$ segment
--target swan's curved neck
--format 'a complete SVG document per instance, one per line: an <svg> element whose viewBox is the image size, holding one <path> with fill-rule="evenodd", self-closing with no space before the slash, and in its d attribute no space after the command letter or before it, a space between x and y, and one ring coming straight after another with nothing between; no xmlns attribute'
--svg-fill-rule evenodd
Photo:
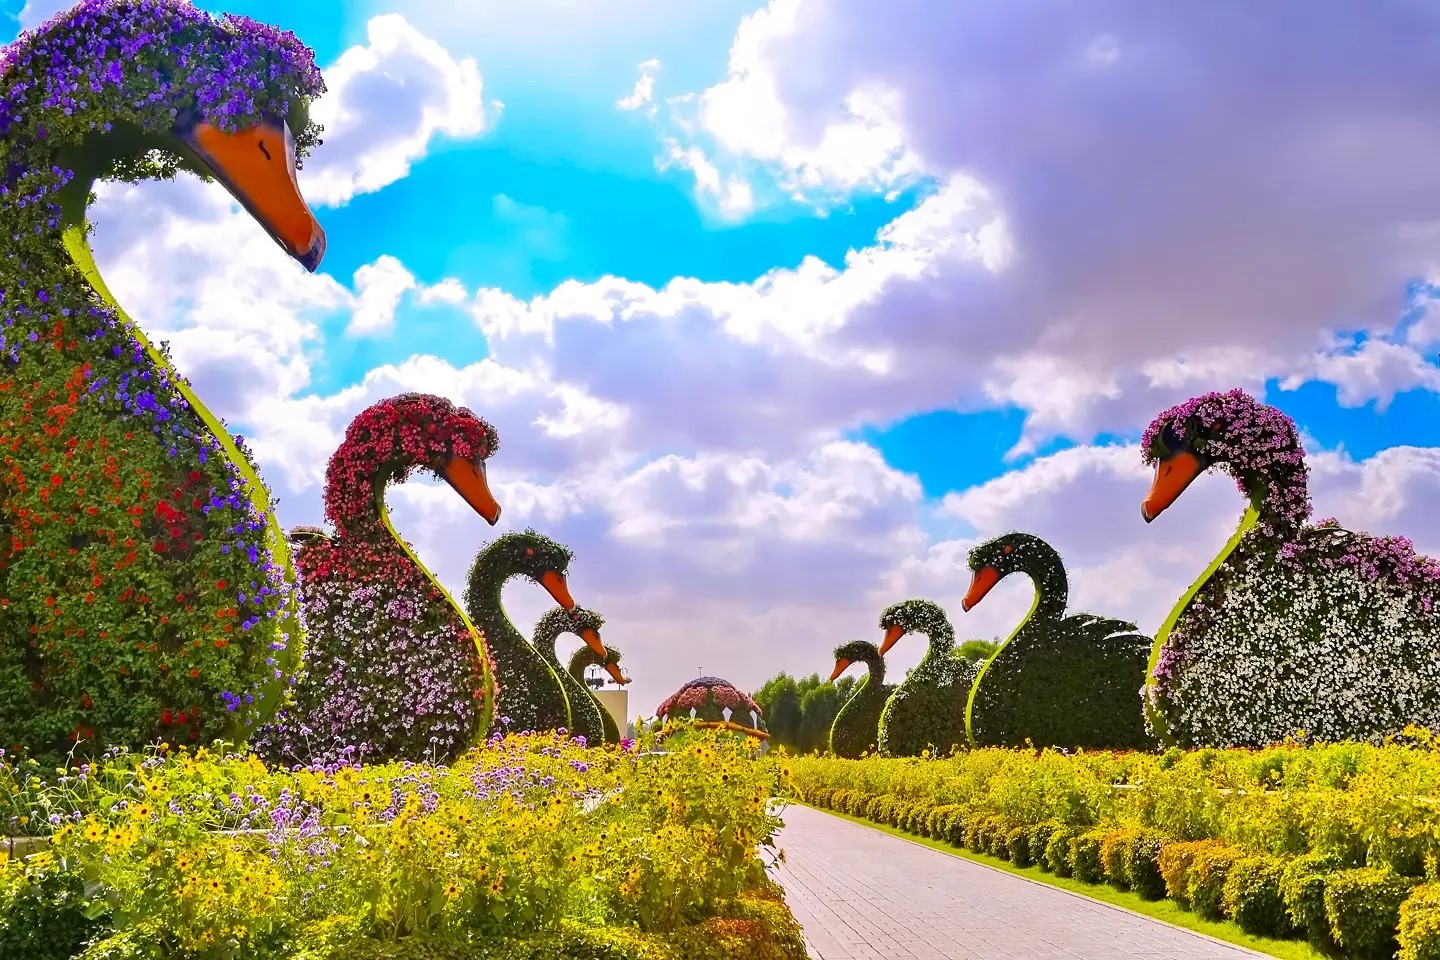
<svg viewBox="0 0 1440 960"><path fill-rule="evenodd" d="M235 711L235 733L242 738L248 729L268 718L280 704L287 682L295 675L304 645L294 564L285 534L274 517L269 491L224 424L203 403L165 357L120 306L104 282L90 248L86 215L95 174L78 172L61 194L62 224L61 242L74 265L102 303L115 313L118 321L143 349L156 370L175 387L219 444L221 450L243 481L243 491L264 528L265 544L285 583L287 594L285 616L289 639L276 656L278 669L266 678L252 704Z"/></svg>
<svg viewBox="0 0 1440 960"><path fill-rule="evenodd" d="M1169 613L1155 634L1146 675L1147 688L1155 685L1153 673L1158 662L1161 650L1179 619L1198 593L1226 560L1233 554L1245 537L1258 523L1264 510L1263 494L1253 494L1235 532L1199 577L1192 583ZM1152 708L1150 697L1145 697L1146 715L1157 735L1165 742L1170 741L1168 724L1160 712Z"/></svg>
<svg viewBox="0 0 1440 960"><path fill-rule="evenodd" d="M482 624L486 638L493 647L504 648L508 658L531 655L534 649L511 621L503 606L502 595L503 587L508 581L522 574L519 570L499 564L483 564L486 574L471 581L467 599L471 611ZM554 643L552 639L550 646L553 652Z"/></svg>
<svg viewBox="0 0 1440 960"><path fill-rule="evenodd" d="M860 683L877 689L884 683L886 671L884 658L877 653L861 656L860 661L864 663L868 670L867 677L861 679Z"/></svg>
<svg viewBox="0 0 1440 960"><path fill-rule="evenodd" d="M1031 578L1036 594L1031 610L1021 625L1036 617L1044 619L1059 619L1063 616L1068 600L1068 578L1061 558L1052 550L1036 551L1021 571Z"/></svg>

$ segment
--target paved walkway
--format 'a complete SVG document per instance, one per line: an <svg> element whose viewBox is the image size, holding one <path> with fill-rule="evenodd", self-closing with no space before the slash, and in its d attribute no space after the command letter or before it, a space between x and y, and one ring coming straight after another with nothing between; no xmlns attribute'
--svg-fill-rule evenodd
<svg viewBox="0 0 1440 960"><path fill-rule="evenodd" d="M1262 955L1071 893L1000 871L807 807L792 805L782 813L786 824L777 841L787 857L778 875L792 910L803 927L813 960L1143 960L1242 960Z"/></svg>

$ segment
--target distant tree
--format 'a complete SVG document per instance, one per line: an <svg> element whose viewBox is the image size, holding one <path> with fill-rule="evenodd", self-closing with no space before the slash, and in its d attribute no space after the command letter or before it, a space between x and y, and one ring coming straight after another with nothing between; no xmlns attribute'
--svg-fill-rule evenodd
<svg viewBox="0 0 1440 960"><path fill-rule="evenodd" d="M802 718L800 697L795 679L783 672L768 681L752 695L763 711L771 741L794 749Z"/></svg>
<svg viewBox="0 0 1440 960"><path fill-rule="evenodd" d="M955 655L962 659L979 662L983 662L989 659L999 647L998 637L995 641L988 641L980 639L973 639L965 641L955 649Z"/></svg>
<svg viewBox="0 0 1440 960"><path fill-rule="evenodd" d="M846 676L832 684L815 674L797 680L782 672L765 683L753 696L764 712L771 742L796 752L808 752L827 748L829 730L840 707L853 693L857 678Z"/></svg>

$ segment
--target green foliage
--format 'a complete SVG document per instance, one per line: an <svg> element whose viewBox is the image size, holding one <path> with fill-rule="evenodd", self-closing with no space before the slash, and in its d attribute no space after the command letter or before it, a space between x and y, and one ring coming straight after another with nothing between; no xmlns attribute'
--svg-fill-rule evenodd
<svg viewBox="0 0 1440 960"><path fill-rule="evenodd" d="M854 758L877 751L880 718L888 699L896 688L885 683L885 662L875 645L865 641L855 641L835 648L836 665L862 663L867 669L867 674L849 688L854 691L843 702L836 715L829 734L829 751L838 756ZM840 682L844 683L851 678L842 677Z"/></svg>
<svg viewBox="0 0 1440 960"><path fill-rule="evenodd" d="M87 905L83 896L84 884L81 878L64 872L47 857L43 856L25 864L0 873L0 956L8 960L67 960L78 953L85 943L105 929L108 920L102 916L93 919L87 916Z"/></svg>
<svg viewBox="0 0 1440 960"><path fill-rule="evenodd" d="M1367 867L1337 871L1329 877L1325 886L1324 899L1326 915L1333 938L1350 956L1363 960L1376 960L1393 957L1398 945L1396 941L1400 907L1416 884L1413 880L1398 876L1386 869Z"/></svg>
<svg viewBox="0 0 1440 960"><path fill-rule="evenodd" d="M569 705L557 674L517 630L502 607L501 594L505 582L520 575L539 583L552 578L562 581L574 556L569 548L528 528L523 532L505 533L480 550L472 564L463 601L470 618L483 633L494 661L498 696L495 714L497 727L519 732L558 729L569 724Z"/></svg>
<svg viewBox="0 0 1440 960"><path fill-rule="evenodd" d="M1104 874L1101 858L1101 845L1107 831L1101 830L1089 830L1070 839L1069 860L1072 877L1082 882L1096 884L1103 882Z"/></svg>
<svg viewBox="0 0 1440 960"><path fill-rule="evenodd" d="M1320 854L1308 854L1297 858L1286 865L1280 879L1280 893L1291 925L1312 943L1326 948L1333 943L1329 922L1326 915L1325 892L1329 877L1340 865L1334 858Z"/></svg>
<svg viewBox="0 0 1440 960"><path fill-rule="evenodd" d="M763 712L767 731L772 743L783 746L795 754L826 750L829 734L841 705L853 696L857 681L852 677L842 677L834 684L830 684L816 673L798 680L783 672L768 680L752 697Z"/></svg>
<svg viewBox="0 0 1440 960"><path fill-rule="evenodd" d="M928 638L929 646L926 655L889 698L881 715L878 742L879 752L895 756L917 756L928 753L946 754L965 743L965 703L976 672L973 662L961 660L954 656L954 631L942 608L928 600L912 599L892 605L881 614L880 627L885 630L898 629L904 634L918 633Z"/></svg>
<svg viewBox="0 0 1440 960"><path fill-rule="evenodd" d="M1223 915L1224 891L1229 871L1235 862L1242 857L1242 853L1231 847L1216 845L1199 850L1191 861L1188 873L1187 899L1192 910L1202 917L1212 920L1220 920Z"/></svg>
<svg viewBox="0 0 1440 960"><path fill-rule="evenodd" d="M586 630L594 631L597 637L605 619L597 613L586 608L576 607L573 612L557 606L543 614L536 624L533 633L533 646L562 687L569 709L568 733L572 736L582 736L590 746L606 742L606 729L602 716L608 714L583 679L577 679L571 671L562 668L556 652L556 641L566 633L579 636L579 631ZM591 660L599 660L588 644L581 648L589 652Z"/></svg>
<svg viewBox="0 0 1440 960"><path fill-rule="evenodd" d="M980 639L972 639L959 643L953 654L960 659L978 663L982 663L989 659L1002 645L998 642L988 641Z"/></svg>
<svg viewBox="0 0 1440 960"><path fill-rule="evenodd" d="M972 549L968 563L982 585L1018 573L1032 578L1037 594L1033 610L980 671L966 712L970 740L978 745L1013 746L1025 745L1100 748L1141 748L1149 745L1139 692L1143 685L1152 640L1138 633L1134 624L1084 613L1063 616L1068 597L1068 580L1060 555L1045 541L1029 534L1009 533Z"/></svg>
<svg viewBox="0 0 1440 960"><path fill-rule="evenodd" d="M1071 877L1073 873L1074 840L1084 832L1077 827L1058 825L1052 830L1045 848L1045 860L1051 871L1063 878Z"/></svg>
<svg viewBox="0 0 1440 960"><path fill-rule="evenodd" d="M1289 932L1291 924L1281 892L1281 884L1286 863L1278 858L1262 855L1239 858L1230 865L1223 887L1221 912L1233 919L1245 932L1267 936L1281 936Z"/></svg>
<svg viewBox="0 0 1440 960"><path fill-rule="evenodd" d="M1400 949L1398 960L1440 960L1440 884L1431 883L1418 887L1400 907L1398 940Z"/></svg>

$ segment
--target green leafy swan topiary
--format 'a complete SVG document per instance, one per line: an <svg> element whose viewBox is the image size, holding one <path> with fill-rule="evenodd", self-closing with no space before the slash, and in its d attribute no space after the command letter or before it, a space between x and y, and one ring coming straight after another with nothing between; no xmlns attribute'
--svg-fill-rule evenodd
<svg viewBox="0 0 1440 960"><path fill-rule="evenodd" d="M371 760L450 761L489 732L495 699L494 667L484 638L392 525L385 502L386 490L420 468L441 477L479 515L493 525L502 513L489 488L485 463L499 446L496 429L471 411L435 395L408 393L376 402L355 417L327 466L324 496L326 515L337 531L333 538L314 528L292 530L291 539L303 541L297 553L301 598L309 636L302 674L292 702L251 741L260 755L285 765L335 762L354 751Z"/></svg>
<svg viewBox="0 0 1440 960"><path fill-rule="evenodd" d="M835 667L829 679L832 683L853 663L864 663L869 671L858 682L853 693L836 713L829 735L830 752L842 757L853 758L876 751L881 715L888 699L896 689L896 685L885 683L885 664L883 656L875 645L866 641L854 641L835 648Z"/></svg>
<svg viewBox="0 0 1440 960"><path fill-rule="evenodd" d="M0 51L0 235L7 245L0 266L0 531L0 722L0 746L55 759L83 740L82 753L122 744L244 736L254 724L274 715L301 647L289 552L265 488L241 442L202 403L159 348L117 307L100 278L89 247L86 217L96 181L169 178L183 170L222 184L291 257L313 272L324 254L325 235L299 193L294 172L321 132L308 118L308 104L325 89L311 52L292 36L243 17L214 18L187 3L87 0Z"/></svg>
<svg viewBox="0 0 1440 960"><path fill-rule="evenodd" d="M605 743L620 743L623 739L616 720L594 695L585 679L585 671L592 665L602 666L616 684L628 684L631 680L625 676L618 666L623 655L617 649L608 644L604 644L605 658L600 658L588 644L576 650L570 659L567 670L570 675L596 703L599 708Z"/></svg>
<svg viewBox="0 0 1440 960"><path fill-rule="evenodd" d="M603 717L609 715L582 679L578 679L562 667L556 653L556 644L560 636L570 633L586 641L581 650L588 652L593 659L596 655L590 644L601 644L599 632L605 621L599 614L586 608L576 607L572 612L557 606L544 614L536 624L533 633L533 646L550 667L564 691L569 707L569 732L571 736L583 736L587 744L592 746L607 741ZM612 679L620 685L628 682L610 660L607 669ZM618 730L613 742L619 743Z"/></svg>
<svg viewBox="0 0 1440 960"><path fill-rule="evenodd" d="M1068 578L1060 555L1048 542L1027 533L1008 533L975 547L968 556L973 580L961 606L968 612L1003 578L1017 572L1030 577L1037 591L1029 614L981 667L967 704L966 724L971 744L979 746L1023 746L1028 740L1038 747L1136 749L1149 745L1140 699L1151 643L1132 623L1081 612L1064 617L1068 596Z"/></svg>
<svg viewBox="0 0 1440 960"><path fill-rule="evenodd" d="M1207 468L1216 467L1231 475L1250 502L1237 531L1197 582L1184 594L1156 634L1146 690L1146 717L1163 740L1180 745L1261 746L1302 731L1324 740L1364 738L1401 731L1407 725L1440 726L1440 562L1416 554L1408 539L1347 532L1331 519L1307 526L1311 511L1304 451L1291 418L1235 389L1201 396L1164 412L1149 425L1142 440L1145 461L1156 466L1154 482L1141 510L1144 521L1153 521Z"/></svg>
<svg viewBox="0 0 1440 960"><path fill-rule="evenodd" d="M977 671L975 664L953 656L955 635L946 613L937 603L923 599L911 599L891 605L881 614L880 627L886 631L880 651L884 655L902 637L910 633L919 633L929 638L928 652L888 699L880 719L877 749L882 753L897 756L914 756L926 751L945 753L966 743L964 716L966 700Z"/></svg>
<svg viewBox="0 0 1440 960"><path fill-rule="evenodd" d="M564 610L575 609L565 578L573 554L567 547L532 530L504 534L478 552L472 565L464 598L466 610L484 635L494 660L498 687L497 723L513 731L535 731L570 727L570 710L563 686L549 664L514 626L503 608L501 596L504 584L513 577L524 576L541 585ZM604 650L597 637L591 646Z"/></svg>

